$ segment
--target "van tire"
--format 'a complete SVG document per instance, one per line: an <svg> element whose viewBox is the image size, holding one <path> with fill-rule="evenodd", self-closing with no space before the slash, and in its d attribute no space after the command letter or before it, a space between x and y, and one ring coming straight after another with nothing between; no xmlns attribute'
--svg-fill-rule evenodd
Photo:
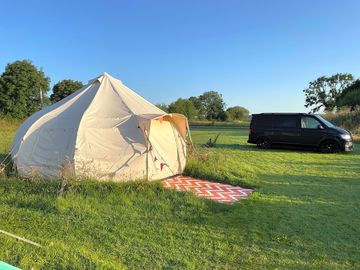
<svg viewBox="0 0 360 270"><path fill-rule="evenodd" d="M340 148L338 143L334 140L325 140L325 141L321 143L320 148L321 152L326 153L334 153L339 152L339 150Z"/></svg>
<svg viewBox="0 0 360 270"><path fill-rule="evenodd" d="M266 137L261 137L257 139L256 144L257 142L257 147L261 149L269 149L271 147L271 143L270 139L269 139Z"/></svg>

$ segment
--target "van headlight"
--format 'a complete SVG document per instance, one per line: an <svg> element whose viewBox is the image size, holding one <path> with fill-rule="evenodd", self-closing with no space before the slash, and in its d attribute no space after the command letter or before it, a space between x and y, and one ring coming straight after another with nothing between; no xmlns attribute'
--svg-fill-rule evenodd
<svg viewBox="0 0 360 270"><path fill-rule="evenodd" d="M340 137L345 140L351 140L351 135L349 134L341 134Z"/></svg>

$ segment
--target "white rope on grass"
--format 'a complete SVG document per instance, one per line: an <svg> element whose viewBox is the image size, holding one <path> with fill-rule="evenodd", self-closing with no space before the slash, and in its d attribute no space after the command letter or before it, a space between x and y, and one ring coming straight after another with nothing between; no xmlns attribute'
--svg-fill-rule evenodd
<svg viewBox="0 0 360 270"><path fill-rule="evenodd" d="M32 241L16 235L2 230L0 230L0 233L2 233L6 235L14 238L21 241L25 242L29 244L31 244L38 247L42 247L41 245L37 243Z"/></svg>

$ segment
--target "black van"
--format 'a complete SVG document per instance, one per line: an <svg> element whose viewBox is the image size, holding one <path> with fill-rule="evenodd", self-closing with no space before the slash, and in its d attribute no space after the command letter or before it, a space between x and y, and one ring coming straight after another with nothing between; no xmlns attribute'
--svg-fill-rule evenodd
<svg viewBox="0 0 360 270"><path fill-rule="evenodd" d="M279 144L284 145L294 145L308 147L317 147L323 152L329 153L341 151L350 151L353 149L353 145L351 133L341 128L335 126L331 123L323 118L319 115L308 114L304 113L263 113L259 114L253 114L249 130L249 136L248 143L256 144L260 148L269 148L273 145Z"/></svg>

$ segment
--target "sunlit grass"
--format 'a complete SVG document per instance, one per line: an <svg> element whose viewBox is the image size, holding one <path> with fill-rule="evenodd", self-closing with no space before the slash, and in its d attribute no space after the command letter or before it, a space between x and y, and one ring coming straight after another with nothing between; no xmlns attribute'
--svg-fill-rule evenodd
<svg viewBox="0 0 360 270"><path fill-rule="evenodd" d="M251 197L232 206L217 204L209 200L200 199L189 193L178 192L162 188L160 182L112 183L100 183L95 181L73 182L61 197L57 196L61 184L57 181L25 180L2 177L0 181L0 229L14 233L42 244L44 248L37 248L0 234L0 259L26 269L127 269L360 269L360 160L359 143L353 153L325 154L309 151L275 149L264 151L246 143L248 130L239 128L199 127L191 130L197 148L187 164L186 173L193 176L256 188ZM1 129L0 134L2 156L8 151L16 126ZM199 146L220 132L217 147L204 149Z"/></svg>

